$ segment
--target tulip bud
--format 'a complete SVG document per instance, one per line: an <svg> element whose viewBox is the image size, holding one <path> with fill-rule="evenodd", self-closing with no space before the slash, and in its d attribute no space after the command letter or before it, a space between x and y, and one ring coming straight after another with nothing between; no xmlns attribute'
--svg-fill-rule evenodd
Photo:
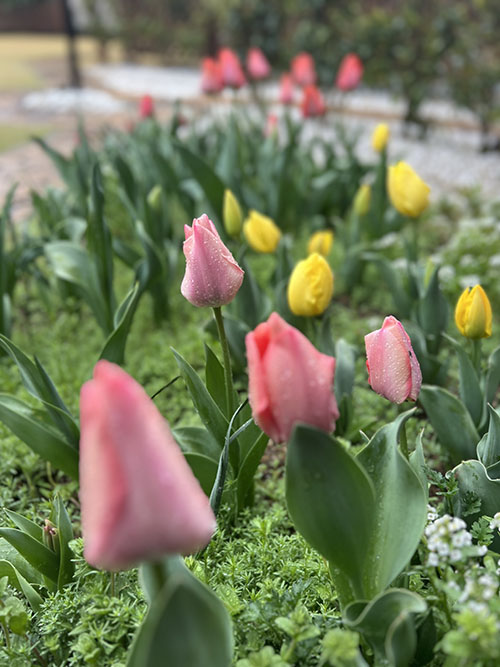
<svg viewBox="0 0 500 667"><path fill-rule="evenodd" d="M317 253L312 253L308 258L297 263L290 277L287 293L289 308L295 315L306 316L314 316L322 314L328 306L333 295L334 281L332 270L324 257Z"/></svg>
<svg viewBox="0 0 500 667"><path fill-rule="evenodd" d="M271 67L266 57L260 48L253 47L248 50L246 64L247 70L251 78L255 80L259 80L266 79L271 73Z"/></svg>
<svg viewBox="0 0 500 667"><path fill-rule="evenodd" d="M490 302L484 290L479 284L472 288L466 288L458 300L455 311L455 322L461 334L466 337L472 339L478 339L492 336L492 311Z"/></svg>
<svg viewBox="0 0 500 667"><path fill-rule="evenodd" d="M224 193L223 206L223 221L226 232L232 237L238 237L241 231L242 225L242 212L238 200L230 190L226 189Z"/></svg>
<svg viewBox="0 0 500 667"><path fill-rule="evenodd" d="M310 117L323 116L326 111L326 107L322 93L315 85L308 85L303 88L303 97L301 103L301 108L302 114L305 118Z"/></svg>
<svg viewBox="0 0 500 667"><path fill-rule="evenodd" d="M92 566L108 569L125 569L145 560L155 560L168 553L193 553L208 543L215 529L215 518L209 502L171 433L167 423L141 386L117 365L101 360L95 365L93 378L82 386L80 401L81 432L80 447L80 499L85 558Z"/></svg>
<svg viewBox="0 0 500 667"><path fill-rule="evenodd" d="M270 253L274 252L281 238L281 231L272 219L252 209L243 225L243 230L246 240L252 249L261 253Z"/></svg>
<svg viewBox="0 0 500 667"><path fill-rule="evenodd" d="M218 61L220 67L221 79L224 85L235 89L239 89L246 84L246 80L239 58L235 52L228 48L224 48L219 52Z"/></svg>
<svg viewBox="0 0 500 667"><path fill-rule="evenodd" d="M326 258L331 250L334 238L333 230L321 230L312 234L308 242L307 248L308 256L314 253L318 253Z"/></svg>
<svg viewBox="0 0 500 667"><path fill-rule="evenodd" d="M181 293L189 302L198 307L219 307L232 301L242 284L244 273L222 241L212 221L204 214L199 218L193 220L192 228L185 224L185 239L183 249L186 259L186 271L181 286Z"/></svg>
<svg viewBox="0 0 500 667"><path fill-rule="evenodd" d="M58 532L56 527L49 519L45 519L42 535L42 540L45 546L49 549L57 554L61 553L60 552L60 544Z"/></svg>
<svg viewBox="0 0 500 667"><path fill-rule="evenodd" d="M212 94L220 92L224 86L220 64L219 62L212 58L204 58L202 62L201 83L201 88L204 93L208 94Z"/></svg>
<svg viewBox="0 0 500 667"><path fill-rule="evenodd" d="M371 141L373 149L378 152L382 152L386 147L389 137L390 133L389 126L385 123L379 123L375 128L372 135Z"/></svg>
<svg viewBox="0 0 500 667"><path fill-rule="evenodd" d="M139 106L139 114L142 119L147 118L154 117L154 104L152 96L147 94L141 98Z"/></svg>
<svg viewBox="0 0 500 667"><path fill-rule="evenodd" d="M361 184L355 196L353 203L353 209L356 215L361 217L367 214L370 208L371 200L371 187L367 184Z"/></svg>
<svg viewBox="0 0 500 667"><path fill-rule="evenodd" d="M301 52L294 57L291 63L291 74L296 84L303 87L310 85L314 85L316 82L316 75L314 59L308 52Z"/></svg>
<svg viewBox="0 0 500 667"><path fill-rule="evenodd" d="M389 167L388 171L387 184L389 196L393 205L399 213L411 217L418 217L427 207L429 203L429 196L430 188L416 173L406 162L400 162L395 165Z"/></svg>
<svg viewBox="0 0 500 667"><path fill-rule="evenodd" d="M365 336L365 344L367 357L368 381L372 389L392 402L399 404L407 400L415 401L419 394L422 382L422 377L419 363L412 348L411 341L402 324L394 316L387 316L384 321L381 329L375 331Z"/></svg>
<svg viewBox="0 0 500 667"><path fill-rule="evenodd" d="M283 442L288 440L295 424L301 422L331 432L339 415L333 389L335 366L335 359L319 352L303 334L283 320L277 313L272 313L267 321L261 324L245 337L249 379L249 399L254 419L261 429L275 442Z"/></svg>
<svg viewBox="0 0 500 667"><path fill-rule="evenodd" d="M348 91L352 90L358 86L361 80L363 73L363 64L359 57L353 53L348 53L342 60L340 64L336 79L336 86L343 91Z"/></svg>
<svg viewBox="0 0 500 667"><path fill-rule="evenodd" d="M151 189L147 196L147 202L151 209L155 211L159 211L161 207L161 201L162 189L161 185L157 184Z"/></svg>

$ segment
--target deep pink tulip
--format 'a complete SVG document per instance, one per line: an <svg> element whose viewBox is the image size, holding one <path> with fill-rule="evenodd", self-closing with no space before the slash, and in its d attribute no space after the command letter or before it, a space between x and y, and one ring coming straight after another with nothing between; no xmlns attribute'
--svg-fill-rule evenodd
<svg viewBox="0 0 500 667"><path fill-rule="evenodd" d="M323 96L320 90L315 85L310 85L303 88L303 97L301 103L301 109L303 117L310 117L321 116L325 114L326 108Z"/></svg>
<svg viewBox="0 0 500 667"><path fill-rule="evenodd" d="M310 54L306 52L301 52L292 59L291 66L291 72L293 79L297 85L304 87L304 86L313 85L316 83L316 74L314 60Z"/></svg>
<svg viewBox="0 0 500 667"><path fill-rule="evenodd" d="M348 53L342 60L340 64L336 79L336 87L343 91L348 91L356 88L360 83L363 73L363 64L359 57L353 53Z"/></svg>
<svg viewBox="0 0 500 667"><path fill-rule="evenodd" d="M212 94L220 92L224 87L220 65L215 59L206 57L202 60L201 85L202 91L207 94Z"/></svg>
<svg viewBox="0 0 500 667"><path fill-rule="evenodd" d="M294 96L294 88L293 79L292 75L288 73L284 73L281 77L280 81L280 85L279 100L282 104L292 104Z"/></svg>
<svg viewBox="0 0 500 667"><path fill-rule="evenodd" d="M219 307L232 301L242 284L244 273L220 238L216 228L207 215L203 214L200 218L193 220L192 227L184 225L185 237L183 248L186 259L186 271L181 286L181 293L192 304L199 307Z"/></svg>
<svg viewBox="0 0 500 667"><path fill-rule="evenodd" d="M272 313L267 322L262 323L246 336L246 349L249 377L249 399L254 419L261 429L275 442L283 442L289 439L294 425L300 421L330 432L335 428L335 421L339 416L333 389L335 366L335 359L319 352L303 334L285 321L276 313Z"/></svg>
<svg viewBox="0 0 500 667"><path fill-rule="evenodd" d="M422 380L420 366L412 347L410 338L401 323L394 316L387 316L384 321L381 329L372 332L365 336L365 342L367 357L368 380L372 389L392 402L399 404L407 400L415 401L420 391Z"/></svg>
<svg viewBox="0 0 500 667"><path fill-rule="evenodd" d="M239 59L236 53L232 50L228 48L223 48L219 53L218 60L220 67L222 79L224 86L230 87L236 89L240 88L246 84L246 79Z"/></svg>
<svg viewBox="0 0 500 667"><path fill-rule="evenodd" d="M208 543L215 529L215 518L208 500L174 439L166 422L141 386L118 365L102 360L95 365L93 378L82 386L80 400L81 435L80 444L80 499L85 558L92 566L111 570L128 568L143 560L153 560L167 553L193 553Z"/></svg>
<svg viewBox="0 0 500 667"><path fill-rule="evenodd" d="M246 68L251 79L260 80L268 78L271 73L271 67L266 57L260 48L253 47L248 50L246 61Z"/></svg>
<svg viewBox="0 0 500 667"><path fill-rule="evenodd" d="M154 104L152 96L147 94L141 98L139 106L139 114L141 118L146 118L154 116Z"/></svg>

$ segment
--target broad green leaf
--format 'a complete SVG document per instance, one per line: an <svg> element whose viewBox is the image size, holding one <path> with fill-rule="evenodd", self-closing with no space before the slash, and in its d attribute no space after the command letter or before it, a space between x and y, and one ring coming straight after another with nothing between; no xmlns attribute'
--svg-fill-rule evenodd
<svg viewBox="0 0 500 667"><path fill-rule="evenodd" d="M417 439L415 450L410 455L409 462L414 472L420 481L422 486L426 493L426 497L428 497L428 482L425 470L426 466L423 449L422 436L423 438L423 428Z"/></svg>
<svg viewBox="0 0 500 667"><path fill-rule="evenodd" d="M458 483L458 492L453 498L454 508L457 514L465 519L469 524L482 515L494 516L495 513L500 511L500 479L491 479L485 467L480 461L474 460L469 460L461 463L453 469L454 476ZM471 515L463 516L464 510L468 508L468 500L471 495L480 499L481 505L477 513Z"/></svg>
<svg viewBox="0 0 500 667"><path fill-rule="evenodd" d="M209 431L205 427L189 426L184 427L177 427L172 430L175 439L178 443L184 453L195 453L204 455L217 461L220 454L220 446Z"/></svg>
<svg viewBox="0 0 500 667"><path fill-rule="evenodd" d="M226 411L226 400L225 389L224 368L215 354L209 346L205 344L205 358L206 362L205 369L205 379L207 389L217 405L224 414Z"/></svg>
<svg viewBox="0 0 500 667"><path fill-rule="evenodd" d="M220 600L210 590L185 568L169 575L165 585L155 596L134 641L126 667L158 667L163 664L178 667L227 667L231 665L233 649L232 629L228 613Z"/></svg>
<svg viewBox="0 0 500 667"><path fill-rule="evenodd" d="M465 406L453 395L443 388L429 385L423 385L419 395L419 400L425 411L441 445L448 451L455 462L474 457L477 444L479 440L479 435Z"/></svg>
<svg viewBox="0 0 500 667"><path fill-rule="evenodd" d="M37 570L42 574L56 583L58 579L59 563L59 559L56 554L34 538L18 529L6 528L0 528L0 536L6 540Z"/></svg>
<svg viewBox="0 0 500 667"><path fill-rule="evenodd" d="M411 614L404 609L396 618L390 626L385 639L385 653L390 664L399 667L408 667L412 662L415 652L417 644L417 637L414 620Z"/></svg>
<svg viewBox="0 0 500 667"><path fill-rule="evenodd" d="M356 355L354 347L341 338L336 342L335 349L335 356L336 360L334 385L337 402L340 403L343 396L351 396L354 384L355 362Z"/></svg>
<svg viewBox="0 0 500 667"><path fill-rule="evenodd" d="M21 515L16 512L6 509L6 513L13 523L21 530L40 542L44 541L43 540L43 530L41 526Z"/></svg>
<svg viewBox="0 0 500 667"><path fill-rule="evenodd" d="M120 365L124 364L126 343L137 307L143 291L139 290L139 283L135 283L120 305L115 315L115 328L108 337L104 345L99 357Z"/></svg>
<svg viewBox="0 0 500 667"><path fill-rule="evenodd" d="M489 422L488 432L486 433L478 444L477 449L477 457L486 468L495 464L500 461L500 415L488 404Z"/></svg>
<svg viewBox="0 0 500 667"><path fill-rule="evenodd" d="M184 455L194 475L198 480L204 492L208 496L210 496L216 477L218 464L217 461L203 454L192 452L186 452Z"/></svg>
<svg viewBox="0 0 500 667"><path fill-rule="evenodd" d="M57 583L59 589L72 581L74 573L74 562L73 564L74 555L69 547L69 543L73 540L74 536L71 522L60 496L56 495L53 502L53 506L51 518L58 532L59 548L59 569Z"/></svg>
<svg viewBox="0 0 500 667"><path fill-rule="evenodd" d="M260 433L253 445L249 450L242 462L238 471L237 484L237 491L238 509L245 507L246 498L251 489L256 471L260 463L267 446L269 439L265 433Z"/></svg>
<svg viewBox="0 0 500 667"><path fill-rule="evenodd" d="M427 513L427 494L425 489L409 463L398 449L398 432L414 411L408 411L400 416L392 423L381 428L357 456L357 462L362 465L370 476L375 489L375 513L373 529L367 549L364 578L365 584L364 588L370 598L382 592L397 576L410 561L419 543L426 523Z"/></svg>
<svg viewBox="0 0 500 667"><path fill-rule="evenodd" d="M498 347L491 354L488 361L488 369L486 377L486 381L485 394L487 403L493 403L500 383L500 347Z"/></svg>
<svg viewBox="0 0 500 667"><path fill-rule="evenodd" d="M375 526L375 490L372 482L363 468L339 443L324 432L305 425L297 425L288 444L286 471L286 493L289 512L297 529L318 552L337 567L350 579L355 594L359 597L365 596L363 576L372 532Z"/></svg>
<svg viewBox="0 0 500 667"><path fill-rule="evenodd" d="M78 479L78 451L61 438L59 434L44 423L34 410L27 404L7 394L0 394L0 419L13 433L27 444L31 449L45 460L50 461L56 469L60 469L74 479Z"/></svg>
<svg viewBox="0 0 500 667"><path fill-rule="evenodd" d="M447 335L445 335L446 340L452 345L456 352L459 364L459 388L460 398L467 408L476 427L481 425L485 416L486 405L478 377L470 358L463 346L458 341Z"/></svg>
<svg viewBox="0 0 500 667"><path fill-rule="evenodd" d="M9 561L0 559L0 578L6 576L8 577L10 585L24 595L35 612L38 610L43 601L42 597L37 592L33 587Z"/></svg>
<svg viewBox="0 0 500 667"><path fill-rule="evenodd" d="M184 163L189 169L200 186L203 190L207 199L216 215L219 222L222 221L222 209L225 186L219 177L209 165L197 155L178 142L174 142L174 146L180 155Z"/></svg>
<svg viewBox="0 0 500 667"><path fill-rule="evenodd" d="M446 331L449 318L449 305L447 300L440 289L439 280L439 267L435 267L424 294L417 306L417 319L422 329L428 337L428 342L430 351L436 353L439 346L439 340L442 333Z"/></svg>

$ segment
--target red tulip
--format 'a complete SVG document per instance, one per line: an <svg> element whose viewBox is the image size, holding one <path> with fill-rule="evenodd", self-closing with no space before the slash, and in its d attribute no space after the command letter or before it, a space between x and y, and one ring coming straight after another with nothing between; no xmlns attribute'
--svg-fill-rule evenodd
<svg viewBox="0 0 500 667"><path fill-rule="evenodd" d="M223 84L226 86L237 89L245 85L246 81L240 61L236 53L228 48L223 48L219 53L218 61L220 66Z"/></svg>
<svg viewBox="0 0 500 667"><path fill-rule="evenodd" d="M412 348L411 341L402 324L394 316L387 316L384 321L381 329L375 331L365 336L365 342L367 357L368 380L372 389L392 402L399 404L407 400L415 401L419 394L422 382L422 377L419 363Z"/></svg>
<svg viewBox="0 0 500 667"><path fill-rule="evenodd" d="M220 65L215 59L206 57L202 62L201 85L202 91L207 94L219 93L224 87Z"/></svg>
<svg viewBox="0 0 500 667"><path fill-rule="evenodd" d="M140 385L117 365L101 360L95 365L93 378L82 386L80 401L81 433L80 446L80 497L85 559L93 566L108 569L125 569L145 560L156 559L167 553L193 553L208 543L215 529L215 519L208 500L173 437L167 423Z"/></svg>
<svg viewBox="0 0 500 667"><path fill-rule="evenodd" d="M222 241L214 225L207 215L203 214L200 218L193 220L192 228L185 224L185 238L183 249L186 259L186 271L181 286L181 293L189 302L198 307L219 307L232 301L242 284L244 273Z"/></svg>
<svg viewBox="0 0 500 667"><path fill-rule="evenodd" d="M255 80L259 80L268 78L271 72L271 67L266 57L261 49L254 47L249 49L247 54L246 65L247 70L251 78Z"/></svg>
<svg viewBox="0 0 500 667"><path fill-rule="evenodd" d="M293 79L292 74L286 73L282 75L280 82L280 86L279 101L283 104L292 104L294 95Z"/></svg>
<svg viewBox="0 0 500 667"><path fill-rule="evenodd" d="M301 52L292 60L291 67L291 72L293 79L298 86L305 86L316 84L316 74L314 61L311 55L305 52Z"/></svg>
<svg viewBox="0 0 500 667"><path fill-rule="evenodd" d="M301 110L304 117L312 117L324 115L326 111L326 108L323 96L320 90L315 85L310 85L303 88L303 98L301 104Z"/></svg>
<svg viewBox="0 0 500 667"><path fill-rule="evenodd" d="M249 377L249 398L254 420L269 437L276 442L288 441L295 423L302 422L331 432L339 415L333 389L335 366L335 359L319 352L303 334L283 320L277 313L272 313L267 322L262 323L246 336L246 348Z"/></svg>
<svg viewBox="0 0 500 667"><path fill-rule="evenodd" d="M154 104L152 96L147 94L141 98L139 108L139 114L141 118L146 118L154 116Z"/></svg>
<svg viewBox="0 0 500 667"><path fill-rule="evenodd" d="M336 78L336 87L343 91L348 91L356 88L360 83L363 73L363 65L359 57L353 53L348 53L342 60Z"/></svg>

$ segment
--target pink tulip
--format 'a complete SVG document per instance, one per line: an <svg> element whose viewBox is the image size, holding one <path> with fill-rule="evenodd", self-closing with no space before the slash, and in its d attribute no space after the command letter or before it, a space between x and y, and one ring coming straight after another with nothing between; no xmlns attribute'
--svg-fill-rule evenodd
<svg viewBox="0 0 500 667"><path fill-rule="evenodd" d="M291 67L291 72L293 79L297 85L302 86L314 85L316 82L316 74L314 60L310 54L305 52L301 52L292 60Z"/></svg>
<svg viewBox="0 0 500 667"><path fill-rule="evenodd" d="M224 48L219 52L218 61L220 66L223 84L236 89L240 88L246 84L246 81L240 61L236 53L232 50L228 48Z"/></svg>
<svg viewBox="0 0 500 667"><path fill-rule="evenodd" d="M301 104L301 110L304 117L310 117L321 116L325 114L326 108L323 96L320 90L315 85L310 85L303 88L303 98Z"/></svg>
<svg viewBox="0 0 500 667"><path fill-rule="evenodd" d="M300 421L330 432L335 428L335 421L339 416L333 389L335 366L335 359L319 352L303 334L283 320L277 313L272 313L267 322L262 323L246 336L246 348L249 377L249 398L254 420L265 433L275 442L283 442L289 439L294 425Z"/></svg>
<svg viewBox="0 0 500 667"><path fill-rule="evenodd" d="M202 91L207 94L212 94L220 92L224 87L220 65L215 59L206 57L202 60L201 85Z"/></svg>
<svg viewBox="0 0 500 667"><path fill-rule="evenodd" d="M407 400L416 401L423 381L419 363L412 348L411 341L402 324L394 316L387 316L384 321L381 329L372 332L365 336L365 342L367 357L368 381L373 390L393 402L399 404Z"/></svg>
<svg viewBox="0 0 500 667"><path fill-rule="evenodd" d="M353 53L348 53L342 60L336 78L336 87L343 91L348 91L356 88L360 83L363 73L363 65L359 57Z"/></svg>
<svg viewBox="0 0 500 667"><path fill-rule="evenodd" d="M266 57L261 49L254 47L249 49L247 54L246 65L247 70L251 78L255 80L260 80L268 78L271 72L271 67Z"/></svg>
<svg viewBox="0 0 500 667"><path fill-rule="evenodd" d="M145 560L153 560L167 553L193 553L208 543L215 529L215 518L209 503L173 437L167 423L140 385L117 365L101 360L95 365L93 378L82 386L80 401L81 433L80 446L80 497L85 559L93 566L106 569L125 569Z"/></svg>
<svg viewBox="0 0 500 667"><path fill-rule="evenodd" d="M200 218L193 220L192 227L184 225L185 237L183 248L186 259L186 271L181 286L181 293L192 304L199 307L219 307L232 301L242 284L244 273L220 238L216 228L207 215L203 214Z"/></svg>
<svg viewBox="0 0 500 667"><path fill-rule="evenodd" d="M152 96L147 94L141 98L139 106L139 114L142 119L154 116L154 104Z"/></svg>
<svg viewBox="0 0 500 667"><path fill-rule="evenodd" d="M294 95L293 78L291 74L286 73L281 76L280 83L279 101L283 104L292 104Z"/></svg>

